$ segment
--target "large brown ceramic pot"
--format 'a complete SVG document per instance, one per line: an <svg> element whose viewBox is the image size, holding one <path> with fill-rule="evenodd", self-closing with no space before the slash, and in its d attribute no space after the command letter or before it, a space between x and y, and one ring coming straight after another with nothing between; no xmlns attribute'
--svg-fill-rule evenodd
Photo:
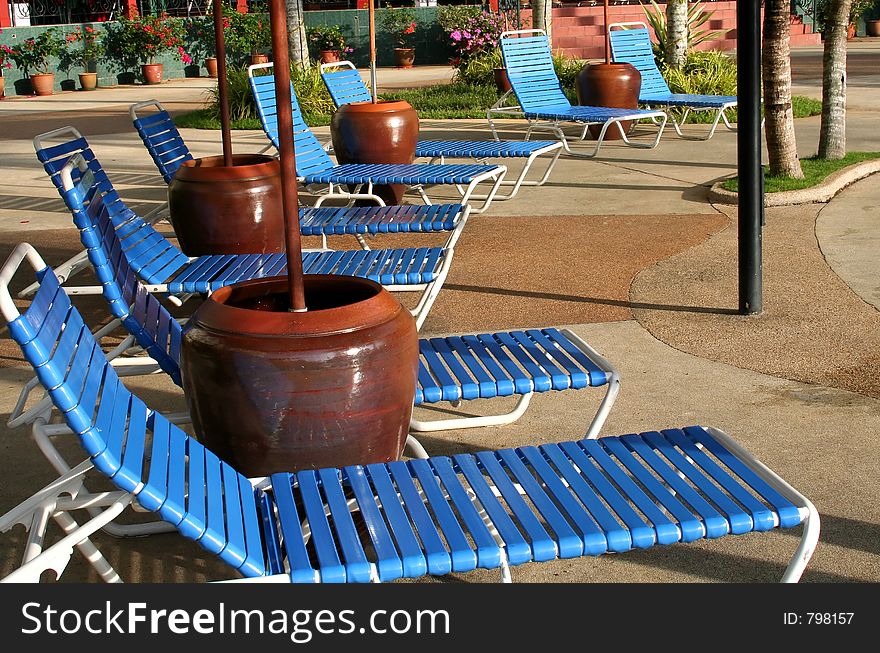
<svg viewBox="0 0 880 653"><path fill-rule="evenodd" d="M240 283L216 290L194 313L184 332L181 352L183 384L197 438L222 458L250 477L278 472L394 461L400 457L406 441L415 392L418 364L418 338L413 315L379 284L365 279L332 275L305 275L304 282L307 312L289 312L286 277Z"/></svg>
<svg viewBox="0 0 880 653"><path fill-rule="evenodd" d="M334 151L339 163L361 163L410 164L414 161L419 132L419 119L417 113L410 104L404 101L380 101L374 104L370 102L355 102L340 106L333 114L330 129ZM399 184L374 187L374 192L390 205L401 204L405 187Z"/></svg>
<svg viewBox="0 0 880 653"><path fill-rule="evenodd" d="M628 63L605 63L593 64L587 63L578 74L576 80L577 97L580 105L598 106L637 109L641 82L641 75L633 65ZM605 140L614 140L622 138L620 132L613 124L606 132ZM602 125L591 125L588 130L594 139L598 138ZM623 121L620 126L628 133L632 126L632 121Z"/></svg>
<svg viewBox="0 0 880 653"><path fill-rule="evenodd" d="M223 156L207 157L184 162L177 171L169 186L169 218L183 252L189 256L221 254L280 252L284 250L284 224L281 197L280 162L272 156L252 154L233 154L233 166L225 166Z"/></svg>

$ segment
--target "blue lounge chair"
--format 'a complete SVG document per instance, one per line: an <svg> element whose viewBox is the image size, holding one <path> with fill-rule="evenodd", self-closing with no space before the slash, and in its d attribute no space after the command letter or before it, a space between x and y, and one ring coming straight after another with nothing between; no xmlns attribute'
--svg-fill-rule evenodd
<svg viewBox="0 0 880 653"><path fill-rule="evenodd" d="M599 152L609 128L618 129L624 143L633 147L650 149L658 145L667 120L666 113L658 110L628 109L588 106L573 106L565 94L554 69L550 43L544 31L531 29L504 32L500 39L501 50L511 87L487 112L487 117L494 139L499 139L492 115L513 116L524 116L529 122L526 141L534 129L549 129L558 137L568 154L589 158L595 157ZM564 123L573 123L584 126L579 138L584 140L590 125L601 125L595 147L589 153L570 150L569 141L561 127ZM656 124L656 136L652 142L632 141L620 123L648 119ZM518 105L506 106L510 93L515 95Z"/></svg>
<svg viewBox="0 0 880 653"><path fill-rule="evenodd" d="M472 159L482 162L492 159L526 159L516 180L504 180L501 186L512 186L511 190L505 195L496 194L494 201L508 200L516 196L521 186L541 186L547 181L562 151L562 143L555 141L497 141L419 140L416 146L415 158L427 158L432 162L446 163L446 159ZM321 64L320 71L324 82L336 107L353 102L373 101L371 94L354 65L349 60L331 63ZM542 175L535 179L525 180L533 164L540 156L549 156L549 161ZM472 195L473 200L483 197ZM463 187L458 190L463 193Z"/></svg>
<svg viewBox="0 0 880 653"><path fill-rule="evenodd" d="M473 213L480 213L488 209L508 171L505 165L465 164L336 164L305 123L291 83L291 94L297 173L305 185L326 185L328 194L346 196L336 187L343 185L365 186L367 194L372 194L373 185L401 184L416 189L426 205L432 203L423 187L433 185L452 185L463 188L461 204L469 204L478 185L483 182L490 184L490 189L485 195L481 205L472 207ZM248 72L252 92L255 99L263 130L273 147L278 148L278 132L274 74L261 74L272 67L272 63L249 65Z"/></svg>
<svg viewBox="0 0 880 653"><path fill-rule="evenodd" d="M727 118L726 111L737 106L737 96L686 94L672 93L656 64L652 46L650 33L646 24L641 22L627 22L608 25L612 57L615 62L624 62L632 64L641 74L641 89L639 95L639 103L649 107L661 107L667 110L675 108L683 108L684 112L680 120L676 119L675 114L671 114L672 122L676 132L680 137L692 140L708 140L713 136L721 119L729 130L736 131ZM691 111L715 111L716 114L707 134L701 136L687 135L681 129Z"/></svg>
<svg viewBox="0 0 880 653"><path fill-rule="evenodd" d="M615 368L583 340L567 330L544 329L420 339L420 364L414 405L516 396L519 402L514 410L503 414L427 421L412 419L412 431L433 431L512 423L522 415L534 393L604 387L605 394L586 432L589 438L598 434L619 393L619 376ZM88 225L83 228L83 241L88 243L87 252L112 314L167 374L179 385L180 327L140 282L124 254L124 247L116 231L109 227L102 196L94 196L87 209ZM78 195L87 195L89 190L82 181L76 185Z"/></svg>
<svg viewBox="0 0 880 653"><path fill-rule="evenodd" d="M420 263L425 266L422 282L429 285L420 288L413 275L405 283L411 291L426 290L417 309L420 320L424 319L447 273L452 253L469 215L469 206L455 204L427 206L359 207L304 207L300 209L300 230L304 236L321 236L324 240L323 248L306 253L313 264L329 263L336 254L326 246L326 237L330 235L352 235L359 238L366 253L341 253L353 265L361 263L365 272L372 263L374 272L390 263L400 250L370 250L362 236L386 233L450 233L442 247L410 250L396 262L401 271L417 272L419 263L417 252L425 252L429 259ZM168 257L173 250L178 272L194 269L180 250L125 206L84 137L70 126L35 139L37 155L65 203L69 200L64 191L61 171L73 155L80 156L79 165L89 170L95 183L100 186L115 222L122 223L132 220L153 234L148 242L157 249L138 251L146 284L159 284L163 282L154 274L172 273L168 270L156 270L148 263L150 255ZM203 269L197 280L197 289L183 293L210 292L222 277L213 278L212 274L220 273L223 268L213 268L221 259L213 256L214 264ZM88 265L85 250L57 267L56 272L64 282ZM96 286L68 286L68 292L76 294L93 294L101 292ZM50 146L46 144L47 136L59 137L63 133L69 139ZM229 256L227 274L232 273L234 261L244 261L248 258ZM177 282L171 284L172 301L180 302L174 296L181 292ZM21 296L29 296L36 288L32 285L21 292ZM72 171L71 182L81 174L78 168ZM277 269L278 255L268 255ZM247 268L239 272L247 276ZM430 271L431 261L436 269Z"/></svg>
<svg viewBox="0 0 880 653"><path fill-rule="evenodd" d="M19 245L0 270L0 309L14 339L89 458L0 517L0 532L22 522L30 529L24 564L3 579L8 582L38 581L49 570L60 576L76 547L106 581L122 580L90 538L132 504L154 513L176 531L221 559L242 579L302 582L372 582L462 572L478 568L502 569L502 579L510 581L510 566L721 537L727 535L804 525L801 540L782 580L798 581L818 540L819 516L809 500L720 431L700 426L425 459L274 474L262 479L248 479L123 386L57 279L27 244ZM35 268L40 288L22 315L9 294L9 283L25 258ZM118 489L97 494L81 492L83 477L95 469ZM65 528L59 540L50 543L45 527L52 517ZM72 515L86 504L98 513L80 525ZM358 529L351 515L357 511L366 528Z"/></svg>
<svg viewBox="0 0 880 653"><path fill-rule="evenodd" d="M59 172L64 200L73 217L86 249L95 244L86 240L87 236L102 238L115 230L123 244L124 255L149 291L177 295L208 294L220 287L242 281L286 274L286 253L223 255L206 255L190 259L173 243L129 209L118 195L95 157L88 161L79 152ZM450 247L418 247L418 248L324 251L303 251L303 271L307 274L340 274L368 278L380 283L392 292L421 292L420 298L411 310L420 328L447 277L454 250ZM100 289L67 287L69 293L100 292ZM88 231L92 218L99 223L100 231L91 235ZM88 209L96 196L101 198L90 217ZM79 182L74 181L74 175L81 177Z"/></svg>

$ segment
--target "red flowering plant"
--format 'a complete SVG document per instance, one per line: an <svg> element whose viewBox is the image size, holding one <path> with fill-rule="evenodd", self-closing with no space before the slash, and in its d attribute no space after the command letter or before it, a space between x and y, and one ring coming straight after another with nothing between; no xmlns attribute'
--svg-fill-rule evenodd
<svg viewBox="0 0 880 653"><path fill-rule="evenodd" d="M79 67L88 72L94 72L98 61L104 56L104 48L101 42L99 31L90 26L85 26L65 35L65 42L66 46L59 56L59 69L68 71L75 67Z"/></svg>
<svg viewBox="0 0 880 653"><path fill-rule="evenodd" d="M185 51L183 47L184 26L181 20L163 13L158 15L142 16L136 14L131 18L122 17L114 24L109 24L105 31L102 43L109 57L114 60L124 69L129 69L137 64L155 64L155 57L168 53L173 55L186 64L191 63L192 59Z"/></svg>
<svg viewBox="0 0 880 653"><path fill-rule="evenodd" d="M34 37L28 38L11 47L2 45L3 54L13 60L17 67L27 74L43 74L51 72L51 57L58 57L65 47L65 41L59 34L56 28L52 27Z"/></svg>
<svg viewBox="0 0 880 653"><path fill-rule="evenodd" d="M396 43L398 48L412 48L412 43L417 26L415 13L411 8L405 7L387 8L381 12L381 18L383 26Z"/></svg>

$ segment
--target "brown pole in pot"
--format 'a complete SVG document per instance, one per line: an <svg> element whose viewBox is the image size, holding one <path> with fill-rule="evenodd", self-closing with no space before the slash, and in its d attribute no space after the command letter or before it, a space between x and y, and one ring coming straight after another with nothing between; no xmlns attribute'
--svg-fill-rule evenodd
<svg viewBox="0 0 880 653"><path fill-rule="evenodd" d="M217 62L218 84L218 96L220 108L222 147L225 166L232 166L232 154L231 133L228 100L228 84L226 68L225 38L224 29L222 0L213 0L213 17L215 36L215 46Z"/></svg>
<svg viewBox="0 0 880 653"><path fill-rule="evenodd" d="M290 69L285 5L283 0L270 0L270 22L272 38L272 52L274 65L280 166L281 166L282 208L285 226L285 237L290 305L290 311L297 312L306 311L303 283L302 254L298 215L298 190L296 174L291 95Z"/></svg>
<svg viewBox="0 0 880 653"><path fill-rule="evenodd" d="M367 6L370 17L370 91L373 97L373 104L377 103L376 90L376 6L374 0L371 0Z"/></svg>

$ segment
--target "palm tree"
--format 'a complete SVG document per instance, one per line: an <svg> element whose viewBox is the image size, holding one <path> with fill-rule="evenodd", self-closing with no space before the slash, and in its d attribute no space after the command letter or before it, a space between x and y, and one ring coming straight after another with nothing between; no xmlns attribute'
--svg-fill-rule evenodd
<svg viewBox="0 0 880 653"><path fill-rule="evenodd" d="M797 178L804 178L797 152L793 116L791 90L790 33L790 0L766 0L763 29L762 71L765 130L771 176Z"/></svg>
<svg viewBox="0 0 880 653"><path fill-rule="evenodd" d="M549 38L551 37L552 25L552 0L530 0L530 4L532 8L533 23L535 28L544 30Z"/></svg>
<svg viewBox="0 0 880 653"><path fill-rule="evenodd" d="M304 69L310 67L310 63L304 21L302 0L285 0L286 4L286 16L287 20L289 55L291 64L296 65Z"/></svg>
<svg viewBox="0 0 880 653"><path fill-rule="evenodd" d="M829 0L828 5L823 60L823 82L821 122L818 151L818 157L822 159L842 159L846 153L845 125L846 99L847 26L850 21L851 0Z"/></svg>
<svg viewBox="0 0 880 653"><path fill-rule="evenodd" d="M667 32L665 44L665 60L668 66L677 69L682 68L686 61L688 46L688 0L667 0L666 9L666 16Z"/></svg>

